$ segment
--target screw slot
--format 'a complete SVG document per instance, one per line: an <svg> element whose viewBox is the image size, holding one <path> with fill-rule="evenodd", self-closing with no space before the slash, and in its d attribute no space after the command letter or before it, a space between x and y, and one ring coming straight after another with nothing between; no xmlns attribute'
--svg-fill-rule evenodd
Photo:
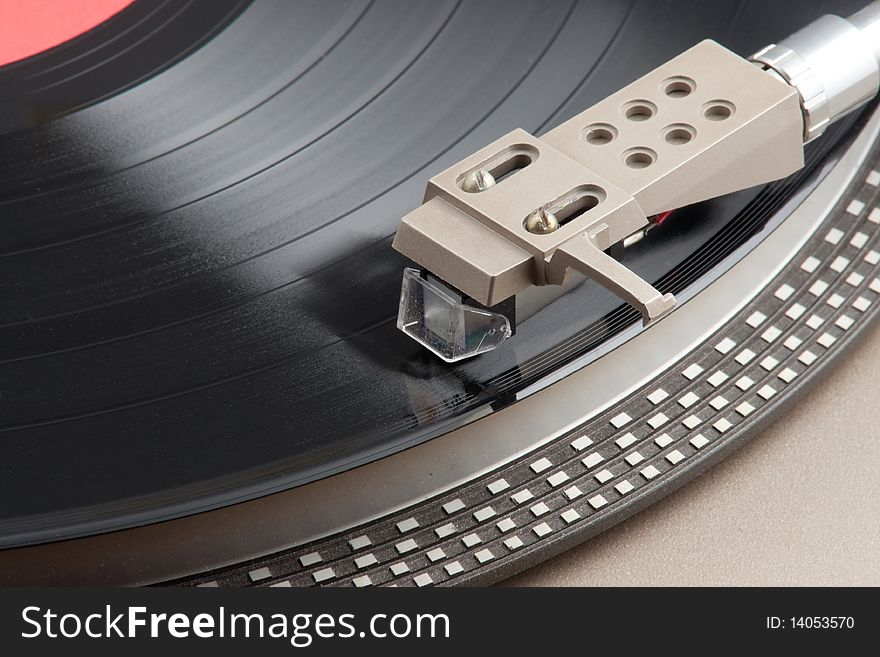
<svg viewBox="0 0 880 657"><path fill-rule="evenodd" d="M648 120L656 114L657 108L655 104L646 100L636 100L626 103L622 108L625 117L630 120L639 122Z"/></svg>
<svg viewBox="0 0 880 657"><path fill-rule="evenodd" d="M484 169L478 169L467 174L463 179L460 185L463 191L470 193L475 193L483 191L495 185L496 181L492 174Z"/></svg>
<svg viewBox="0 0 880 657"><path fill-rule="evenodd" d="M623 160L626 166L635 169L642 169L647 167L654 163L657 158L656 152L651 149L643 147L636 147L623 152Z"/></svg>
<svg viewBox="0 0 880 657"><path fill-rule="evenodd" d="M714 100L705 104L702 109L703 115L706 119L713 121L722 121L731 117L735 110L735 106L731 102L724 100Z"/></svg>
<svg viewBox="0 0 880 657"><path fill-rule="evenodd" d="M585 129L582 135L584 140L591 145L603 145L608 143L617 137L617 130L611 124L597 123L589 126Z"/></svg>
<svg viewBox="0 0 880 657"><path fill-rule="evenodd" d="M546 208L542 207L528 215L524 223L525 229L534 234L547 234L553 232L559 228L559 222L555 215Z"/></svg>
<svg viewBox="0 0 880 657"><path fill-rule="evenodd" d="M672 145L682 145L691 141L696 135L696 131L691 125L683 124L672 124L664 128L662 132L663 137L666 142Z"/></svg>
<svg viewBox="0 0 880 657"><path fill-rule="evenodd" d="M691 94L696 89L696 84L693 79L683 76L674 76L663 81L660 86L664 93L671 98L682 98Z"/></svg>
<svg viewBox="0 0 880 657"><path fill-rule="evenodd" d="M533 146L526 144L514 144L506 148L492 157L458 176L456 183L465 193L480 193L492 188L507 178L514 175L534 162L539 156L538 150Z"/></svg>
<svg viewBox="0 0 880 657"><path fill-rule="evenodd" d="M566 194L540 207L528 215L523 222L526 230L532 233L541 235L550 233L577 219L603 202L607 196L606 192L602 187L592 184L585 184L577 187Z"/></svg>

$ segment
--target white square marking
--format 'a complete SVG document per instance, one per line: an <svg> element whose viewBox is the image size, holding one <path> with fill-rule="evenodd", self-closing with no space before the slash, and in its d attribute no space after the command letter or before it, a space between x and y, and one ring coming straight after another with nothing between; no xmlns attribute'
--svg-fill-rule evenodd
<svg viewBox="0 0 880 657"><path fill-rule="evenodd" d="M694 415L690 415L682 421L682 424L688 428L688 429L692 429L699 425L702 421L698 416Z"/></svg>
<svg viewBox="0 0 880 657"><path fill-rule="evenodd" d="M846 279L846 283L851 286L855 287L861 284L864 280L864 276L856 272L852 272Z"/></svg>
<svg viewBox="0 0 880 657"><path fill-rule="evenodd" d="M774 295L779 299L783 301L787 300L794 292L794 288L787 284L782 284L776 291Z"/></svg>
<svg viewBox="0 0 880 657"><path fill-rule="evenodd" d="M479 522L483 522L496 515L495 510L491 506L487 506L473 513L473 518Z"/></svg>
<svg viewBox="0 0 880 657"><path fill-rule="evenodd" d="M654 416L648 420L648 424L654 429L657 429L668 421L668 417L663 413L659 413Z"/></svg>
<svg viewBox="0 0 880 657"><path fill-rule="evenodd" d="M876 293L880 293L880 279L876 278L870 283L869 288L870 290Z"/></svg>
<svg viewBox="0 0 880 657"><path fill-rule="evenodd" d="M875 265L880 263L880 255L877 251L871 250L864 256L864 260L870 264Z"/></svg>
<svg viewBox="0 0 880 657"><path fill-rule="evenodd" d="M589 437L585 436L580 436L571 443L572 448L573 448L577 451L581 451L594 443Z"/></svg>
<svg viewBox="0 0 880 657"><path fill-rule="evenodd" d="M676 449L667 454L665 458L673 465L677 464L679 462L685 458L683 454L678 450Z"/></svg>
<svg viewBox="0 0 880 657"><path fill-rule="evenodd" d="M806 310L804 306L798 303L795 303L787 310L785 314L790 318L794 320L799 319L803 315Z"/></svg>
<svg viewBox="0 0 880 657"><path fill-rule="evenodd" d="M358 569L362 569L376 564L378 561L374 554L370 553L355 559L355 564Z"/></svg>
<svg viewBox="0 0 880 657"><path fill-rule="evenodd" d="M690 380L695 379L703 370L703 368L697 364L692 364L682 371L683 376Z"/></svg>
<svg viewBox="0 0 880 657"><path fill-rule="evenodd" d="M372 581L368 575L364 575L352 579L352 583L354 586L359 588L361 587L372 586Z"/></svg>
<svg viewBox="0 0 880 657"><path fill-rule="evenodd" d="M300 557L299 560L303 567L308 567L321 562L323 560L321 556L318 552L314 552L307 554Z"/></svg>
<svg viewBox="0 0 880 657"><path fill-rule="evenodd" d="M457 498L453 500L444 504L442 507L445 513L449 515L453 514L459 511L465 507L465 504L459 499Z"/></svg>
<svg viewBox="0 0 880 657"><path fill-rule="evenodd" d="M839 273L843 271L849 264L850 261L848 259L841 256L839 256L831 263L830 268L835 271Z"/></svg>
<svg viewBox="0 0 880 657"><path fill-rule="evenodd" d="M753 328L757 328L766 318L766 315L758 311L754 311L745 322ZM816 262L818 263L818 259Z"/></svg>
<svg viewBox="0 0 880 657"><path fill-rule="evenodd" d="M433 583L433 579L431 578L430 574L426 573L422 573L414 577L414 583L419 587L423 587L429 585Z"/></svg>
<svg viewBox="0 0 880 657"><path fill-rule="evenodd" d="M475 553L475 557L481 564L486 562L494 558L494 555L488 547Z"/></svg>
<svg viewBox="0 0 880 657"><path fill-rule="evenodd" d="M857 199L853 199L849 204L846 209L847 213L857 216L861 213L865 206L865 203Z"/></svg>
<svg viewBox="0 0 880 657"><path fill-rule="evenodd" d="M561 514L562 520L568 524L573 523L581 517L579 513L574 509L570 509Z"/></svg>
<svg viewBox="0 0 880 657"><path fill-rule="evenodd" d="M598 494L588 499L588 503L595 509L598 509L607 504L607 500L600 494Z"/></svg>
<svg viewBox="0 0 880 657"><path fill-rule="evenodd" d="M534 527L533 531L539 538L543 537L552 532L552 528L545 522L542 522Z"/></svg>
<svg viewBox="0 0 880 657"><path fill-rule="evenodd" d="M869 173L865 181L868 185L877 186L880 184L880 171L873 170L869 172Z"/></svg>
<svg viewBox="0 0 880 657"><path fill-rule="evenodd" d="M522 504L529 500L533 498L533 494L527 489L518 492L511 496L511 499L517 504Z"/></svg>
<svg viewBox="0 0 880 657"><path fill-rule="evenodd" d="M749 349L745 349L736 356L735 360L741 365L745 365L753 359L755 355L755 353Z"/></svg>
<svg viewBox="0 0 880 657"><path fill-rule="evenodd" d="M389 568L393 575L398 576L404 573L409 572L409 566L404 562L399 562L392 565Z"/></svg>
<svg viewBox="0 0 880 657"><path fill-rule="evenodd" d="M595 474L595 479L602 485L614 477L613 473L607 469L604 469Z"/></svg>
<svg viewBox="0 0 880 657"><path fill-rule="evenodd" d="M447 523L435 529L435 533L437 534L438 538L444 538L456 532L455 524L451 523Z"/></svg>
<svg viewBox="0 0 880 657"><path fill-rule="evenodd" d="M472 533L467 535L462 538L462 542L466 547L470 548L482 542L482 540L476 533Z"/></svg>
<svg viewBox="0 0 880 657"><path fill-rule="evenodd" d="M854 248L860 249L864 247L867 242L868 238L866 234L861 232L857 232L850 241L850 243Z"/></svg>
<svg viewBox="0 0 880 657"><path fill-rule="evenodd" d="M866 311L870 306L870 302L866 298L859 296L852 304L853 308L854 308L860 312Z"/></svg>
<svg viewBox="0 0 880 657"><path fill-rule="evenodd" d="M576 486L571 486L564 491L564 494L568 500L572 500L582 495L582 491Z"/></svg>
<svg viewBox="0 0 880 657"><path fill-rule="evenodd" d="M503 478L502 478L492 483L490 483L487 487L490 493L494 495L499 493L509 488L509 483Z"/></svg>
<svg viewBox="0 0 880 657"><path fill-rule="evenodd" d="M267 567L262 567L257 569L253 570L248 573L249 578L254 582L269 578L272 576L270 569Z"/></svg>
<svg viewBox="0 0 880 657"><path fill-rule="evenodd" d="M614 486L615 490L621 495L624 495L632 491L635 487L627 480L623 480Z"/></svg>
<svg viewBox="0 0 880 657"><path fill-rule="evenodd" d="M736 346L736 342L729 338L730 337L726 337L716 345L715 348L719 353L725 354L729 352L732 348Z"/></svg>
<svg viewBox="0 0 880 657"><path fill-rule="evenodd" d="M699 397L695 393L691 391L683 396L678 400L678 404L684 408L688 408L693 405L698 401L699 401Z"/></svg>
<svg viewBox="0 0 880 657"><path fill-rule="evenodd" d="M791 334L782 344L788 349L794 351L802 343L801 339Z"/></svg>
<svg viewBox="0 0 880 657"><path fill-rule="evenodd" d="M569 477L563 470L559 472L554 474L547 478L547 482L551 487L555 487L560 485L565 482L568 481Z"/></svg>
<svg viewBox="0 0 880 657"><path fill-rule="evenodd" d="M644 460L644 457L637 451L628 455L625 459L626 461L631 467L636 465Z"/></svg>
<svg viewBox="0 0 880 657"><path fill-rule="evenodd" d="M648 401L655 405L659 404L661 402L668 397L668 393L661 388L659 388L647 396Z"/></svg>
<svg viewBox="0 0 880 657"><path fill-rule="evenodd" d="M837 326L844 330L848 330L854 323L854 319L846 315L842 315L834 322Z"/></svg>
<svg viewBox="0 0 880 657"><path fill-rule="evenodd" d="M582 495L581 489L576 486L572 486L565 489L564 493L567 498L571 500Z"/></svg>
<svg viewBox="0 0 880 657"><path fill-rule="evenodd" d="M761 337L764 341L769 342L773 342L783 332L775 326L770 326L762 333Z"/></svg>
<svg viewBox="0 0 880 657"><path fill-rule="evenodd" d="M814 282L811 286L808 291L813 295L817 297L824 293L828 287L828 283L824 282L823 280L819 279Z"/></svg>
<svg viewBox="0 0 880 657"><path fill-rule="evenodd" d="M725 418L721 418L720 420L716 421L713 425L714 428L721 433L723 433L729 429L733 425L729 420Z"/></svg>
<svg viewBox="0 0 880 657"><path fill-rule="evenodd" d="M404 520L397 523L396 527L400 533L405 533L419 527L418 521L414 518L409 518Z"/></svg>
<svg viewBox="0 0 880 657"><path fill-rule="evenodd" d="M538 474L551 467L553 465L548 458L542 458L535 462L530 465L530 467L535 474Z"/></svg>
<svg viewBox="0 0 880 657"><path fill-rule="evenodd" d="M660 472L654 465L650 465L639 472L645 479L650 480L660 474Z"/></svg>
<svg viewBox="0 0 880 657"><path fill-rule="evenodd" d="M664 448L673 442L673 439L666 433L661 434L661 435L654 439L654 441L660 448Z"/></svg>
<svg viewBox="0 0 880 657"><path fill-rule="evenodd" d="M398 553L403 554L407 552L411 551L417 548L418 546L417 542L413 539L406 539L408 540L399 543L395 546Z"/></svg>
<svg viewBox="0 0 880 657"><path fill-rule="evenodd" d="M774 369L778 364L778 360L772 356L767 356L760 362L760 366L768 372Z"/></svg>
<svg viewBox="0 0 880 657"><path fill-rule="evenodd" d="M371 541L369 537L365 535L363 535L350 540L349 543L350 548L354 551L358 550L371 545Z"/></svg>
<svg viewBox="0 0 880 657"><path fill-rule="evenodd" d="M749 376L744 376L738 379L736 383L736 387L743 391L749 389L755 383Z"/></svg>
<svg viewBox="0 0 880 657"><path fill-rule="evenodd" d="M744 417L748 415L755 410L753 405L748 402L742 402L735 409L737 413Z"/></svg>
<svg viewBox="0 0 880 657"><path fill-rule="evenodd" d="M817 329L823 324L824 320L823 318L816 314L814 314L805 322L807 326L813 330Z"/></svg>
<svg viewBox="0 0 880 657"><path fill-rule="evenodd" d="M605 459L597 452L593 452L582 460L584 466L589 469L597 465Z"/></svg>
<svg viewBox="0 0 880 657"><path fill-rule="evenodd" d="M790 368L786 367L778 374L778 378L782 380L786 383L790 383L797 375L795 371Z"/></svg>
<svg viewBox="0 0 880 657"><path fill-rule="evenodd" d="M871 211L867 217L869 221L876 224L880 224L880 208L875 207Z"/></svg>
<svg viewBox="0 0 880 657"><path fill-rule="evenodd" d="M536 517L543 515L550 510L548 506L543 502L539 502L530 508L531 513Z"/></svg>
<svg viewBox="0 0 880 657"><path fill-rule="evenodd" d="M689 440L690 443L697 449L700 449L710 442L702 434L698 434Z"/></svg>
<svg viewBox="0 0 880 657"><path fill-rule="evenodd" d="M515 522L510 518L506 518L496 523L496 527L503 533L511 530L515 528L516 526Z"/></svg>
<svg viewBox="0 0 880 657"><path fill-rule="evenodd" d="M725 381L729 378L723 371L719 370L710 376L707 380L710 385L714 387L718 387Z"/></svg>
<svg viewBox="0 0 880 657"><path fill-rule="evenodd" d="M620 428L625 425L631 421L631 417L627 413L623 412L617 415L610 420L611 424L616 428Z"/></svg>
<svg viewBox="0 0 880 657"><path fill-rule="evenodd" d="M775 396L776 391L771 385L765 385L759 389L757 393L759 396L766 400L770 399L774 394Z"/></svg>
<svg viewBox="0 0 880 657"><path fill-rule="evenodd" d="M831 228L828 232L825 237L825 241L826 241L832 244L838 244L844 233L840 230L836 228Z"/></svg>
<svg viewBox="0 0 880 657"><path fill-rule="evenodd" d="M798 358L798 360L805 365L810 366L818 357L810 351L806 349Z"/></svg>
<svg viewBox="0 0 880 657"><path fill-rule="evenodd" d="M722 396L718 396L710 401L710 404L715 410L719 410L728 405L728 401Z"/></svg>
<svg viewBox="0 0 880 657"><path fill-rule="evenodd" d="M453 576L461 573L464 569L459 561L454 561L444 567L446 571L449 576Z"/></svg>
<svg viewBox="0 0 880 657"><path fill-rule="evenodd" d="M816 257L810 256L801 264L801 269L809 273L813 273L821 263Z"/></svg>
<svg viewBox="0 0 880 657"><path fill-rule="evenodd" d="M504 541L506 547L511 550L515 550L523 545L523 541L517 536L512 536L514 537L509 538Z"/></svg>
<svg viewBox="0 0 880 657"><path fill-rule="evenodd" d="M633 434L628 432L619 438L615 441L617 445L620 449L625 449L636 442L637 438Z"/></svg>
<svg viewBox="0 0 880 657"><path fill-rule="evenodd" d="M828 349L836 340L832 335L826 332L821 336L817 339L818 344Z"/></svg>
<svg viewBox="0 0 880 657"><path fill-rule="evenodd" d="M316 583L319 583L330 579L334 577L335 573L332 567L328 567L313 573L313 578Z"/></svg>

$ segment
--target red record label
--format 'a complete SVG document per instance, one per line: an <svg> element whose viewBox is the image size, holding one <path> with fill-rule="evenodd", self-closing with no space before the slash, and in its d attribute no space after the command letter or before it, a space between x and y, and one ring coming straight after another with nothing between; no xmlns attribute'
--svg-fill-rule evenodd
<svg viewBox="0 0 880 657"><path fill-rule="evenodd" d="M0 66L35 55L72 39L92 29L107 20L130 4L134 0L0 0Z"/></svg>

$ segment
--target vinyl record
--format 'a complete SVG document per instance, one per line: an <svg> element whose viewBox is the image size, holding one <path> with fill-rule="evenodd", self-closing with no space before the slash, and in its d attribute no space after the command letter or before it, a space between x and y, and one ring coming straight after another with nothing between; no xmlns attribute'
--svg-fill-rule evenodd
<svg viewBox="0 0 880 657"><path fill-rule="evenodd" d="M395 328L401 271L409 263L389 247L400 217L419 203L427 178L517 126L540 135L703 38L712 38L743 55L831 10L844 14L858 3L747 3L736 1L663 3L651 2L367 2L193 0L184 2L138 0L96 28L48 51L0 68L0 464L0 547L18 546L130 527L186 515L288 489L405 449L521 400L606 350L609 340L637 322L637 314L594 283L583 284L518 326L516 338L492 353L453 366L439 362ZM625 255L625 264L657 286L686 300L726 270L739 246L765 237L817 181L836 146L851 137L852 117L809 146L806 169L789 179L684 209Z"/></svg>

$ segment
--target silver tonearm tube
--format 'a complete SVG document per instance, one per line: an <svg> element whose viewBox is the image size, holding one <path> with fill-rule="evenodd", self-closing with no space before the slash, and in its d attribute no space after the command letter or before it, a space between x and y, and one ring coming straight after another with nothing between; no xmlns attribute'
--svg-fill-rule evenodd
<svg viewBox="0 0 880 657"><path fill-rule="evenodd" d="M766 47L753 55L750 59L776 74L799 91L804 118L805 141L810 141L822 134L829 124L864 104L876 95L880 86L880 2L874 2L848 18L825 15L778 43Z"/></svg>

